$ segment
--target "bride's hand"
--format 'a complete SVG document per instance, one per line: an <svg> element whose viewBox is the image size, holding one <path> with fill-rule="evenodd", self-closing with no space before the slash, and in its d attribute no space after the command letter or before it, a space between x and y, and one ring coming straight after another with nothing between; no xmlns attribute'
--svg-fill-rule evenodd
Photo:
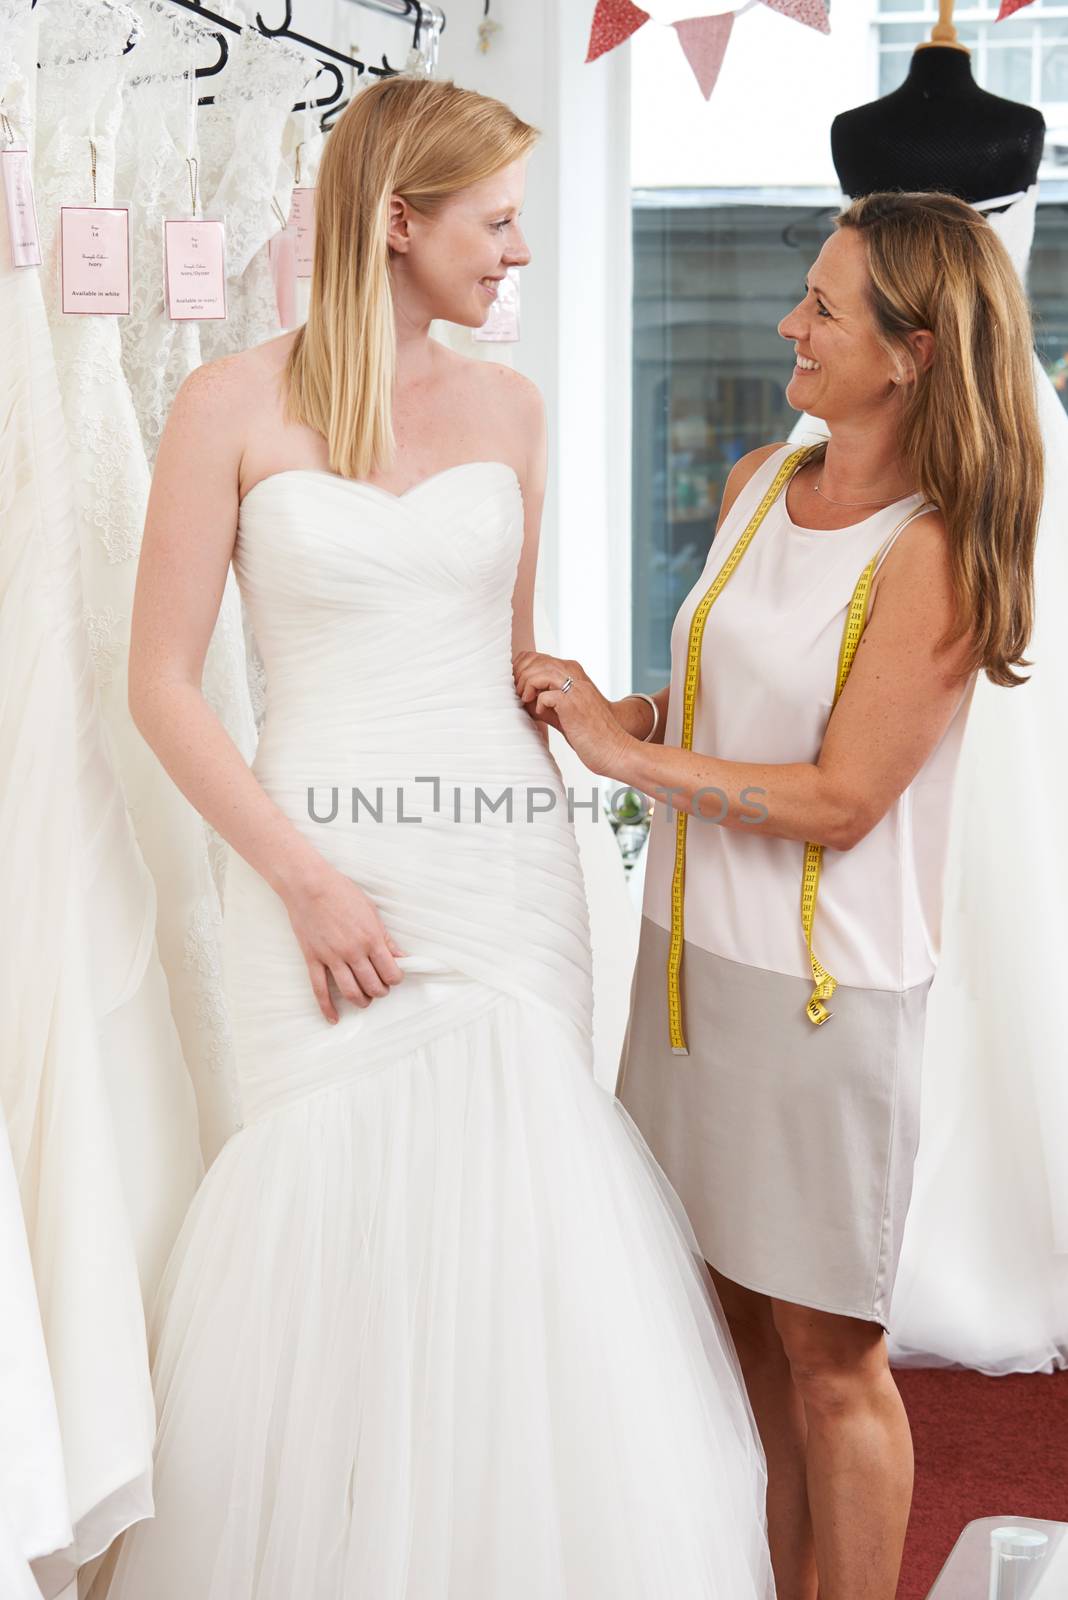
<svg viewBox="0 0 1068 1600"><path fill-rule="evenodd" d="M405 977L395 958L409 953L400 949L384 927L374 904L352 879L326 864L314 883L284 896L288 916L304 955L316 999L327 1022L336 1023L339 1019L329 982L331 976L340 994L362 1010Z"/></svg>
<svg viewBox="0 0 1068 1600"><path fill-rule="evenodd" d="M616 718L611 703L604 697L577 662L534 652L520 652L514 657L513 666L517 692L526 710L537 722L547 722L561 731L584 764L594 773L608 777L617 775L624 764L629 735ZM570 676L571 686L565 693L560 687Z"/></svg>

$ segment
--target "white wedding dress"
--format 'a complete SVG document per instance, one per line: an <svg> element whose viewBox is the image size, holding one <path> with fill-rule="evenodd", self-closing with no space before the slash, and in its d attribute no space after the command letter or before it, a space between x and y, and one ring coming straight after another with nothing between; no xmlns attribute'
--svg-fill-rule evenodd
<svg viewBox="0 0 1068 1600"><path fill-rule="evenodd" d="M135 1028L128 1007L107 1018L102 1043L118 1156L133 1229L145 1305L151 1305L166 1259L203 1170L190 1074L170 1008L187 1018L189 1044L202 1058L211 1048L200 1020L207 1007L204 980L186 959L189 937L206 898L214 895L202 820L171 780L129 717L127 662L133 591L150 478L121 362L119 325L116 317L63 315L58 300L56 249L61 204L93 203L89 140L96 146L96 202L112 204L116 134L121 118L125 44L138 20L127 7L90 0L38 0L39 36L35 184L41 232L44 297L67 433L87 632L101 713L125 802L156 891L150 903L166 980L154 962Z"/></svg>
<svg viewBox="0 0 1068 1600"><path fill-rule="evenodd" d="M5 867L0 894L0 1095L20 1197L55 1408L37 1404L42 1430L31 1456L18 1459L23 1472L51 1471L49 1432L58 1421L67 1506L39 1524L64 1544L34 1553L34 1575L46 1598L63 1590L79 1565L106 1547L121 1529L150 1512L154 1411L138 1265L123 1172L117 1157L109 1082L154 1070L146 1056L167 1031L166 986L155 957L155 892L136 845L104 736L85 627L79 549L65 428L42 295L41 269L10 266L5 231L0 264L0 323L6 334L0 370L0 707L0 847ZM0 99L32 152L40 19L23 0L0 25ZM25 1296L16 1284L0 1316L26 1315ZM30 1404L34 1373L28 1368L17 1393Z"/></svg>
<svg viewBox="0 0 1068 1600"><path fill-rule="evenodd" d="M286 470L257 483L242 503L234 562L268 670L268 710L253 770L267 792L333 865L367 891L405 955L403 983L363 1011L343 1003L337 1026L322 1019L284 904L236 852L228 863L225 959L245 1118L200 1185L167 1271L151 1328L158 1428L154 1518L127 1532L91 1600L489 1600L766 1600L773 1592L764 1527L765 1463L724 1321L683 1210L621 1105L592 1076L589 930L578 855L558 773L515 693L511 668L511 600L523 532L522 492L509 466L478 461L447 469L400 496L321 471ZM353 785L382 819L349 811Z"/></svg>
<svg viewBox="0 0 1068 1600"><path fill-rule="evenodd" d="M218 45L206 27L163 0L138 0L142 31L136 47L126 59L122 118L117 132L113 186L115 201L130 205L131 253L131 315L119 320L122 365L150 469L172 402L183 379L201 363L200 323L169 321L163 296L162 245L164 218L189 215L189 72L218 58ZM237 1125L238 1109L230 1028L222 991L220 939L226 851L215 831L191 811L180 792L172 784L166 802L130 801L161 893L161 950L172 989L175 1017L196 1095L202 1152L208 1164ZM218 618L205 658L203 693L246 759L251 760L256 738L239 595L232 575L228 575ZM209 92L219 79L195 80L196 95Z"/></svg>
<svg viewBox="0 0 1068 1600"><path fill-rule="evenodd" d="M1035 355L1036 392L1045 450L1045 494L1036 550L1034 631L1027 653L1030 682L1012 689L995 686L980 672L961 750L948 845L939 970L929 996L924 1047L920 1146L891 1312L890 1356L897 1365L960 1365L994 1375L1068 1367L1068 1165L1064 1158L1068 1113L1068 1059L1060 998L1068 965L1068 847L1057 806L1068 785L1068 634L1063 625L1063 598L1068 588L1068 416ZM1036 184L987 217L1026 280L1038 190ZM803 418L790 438L811 439L827 432L817 419Z"/></svg>

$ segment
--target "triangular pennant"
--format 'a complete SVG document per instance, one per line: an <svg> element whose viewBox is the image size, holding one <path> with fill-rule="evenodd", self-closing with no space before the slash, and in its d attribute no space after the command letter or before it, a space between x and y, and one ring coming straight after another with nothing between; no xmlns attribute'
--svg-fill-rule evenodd
<svg viewBox="0 0 1068 1600"><path fill-rule="evenodd" d="M996 21L1004 20L1011 16L1016 12L1032 1L1030 0L1001 0L1000 8L997 16Z"/></svg>
<svg viewBox="0 0 1068 1600"><path fill-rule="evenodd" d="M777 12L826 34L830 34L830 27L825 0L763 0L764 4Z"/></svg>
<svg viewBox="0 0 1068 1600"><path fill-rule="evenodd" d="M721 14L679 21L673 24L678 34L682 48L693 70L705 99L709 99L718 78L734 21L734 11L729 11Z"/></svg>
<svg viewBox="0 0 1068 1600"><path fill-rule="evenodd" d="M591 62L621 44L649 20L649 14L641 10L629 0L598 0L593 19L586 62Z"/></svg>

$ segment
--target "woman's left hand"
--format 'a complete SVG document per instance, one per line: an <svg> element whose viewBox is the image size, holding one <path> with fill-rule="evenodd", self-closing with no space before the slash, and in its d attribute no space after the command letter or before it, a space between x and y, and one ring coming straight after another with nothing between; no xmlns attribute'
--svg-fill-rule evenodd
<svg viewBox="0 0 1068 1600"><path fill-rule="evenodd" d="M529 651L519 653L512 659L517 692L524 707L535 720L558 728L587 768L598 775L610 777L620 775L630 738L615 716L611 704L600 692L577 662ZM572 686L565 692L561 686L570 678Z"/></svg>

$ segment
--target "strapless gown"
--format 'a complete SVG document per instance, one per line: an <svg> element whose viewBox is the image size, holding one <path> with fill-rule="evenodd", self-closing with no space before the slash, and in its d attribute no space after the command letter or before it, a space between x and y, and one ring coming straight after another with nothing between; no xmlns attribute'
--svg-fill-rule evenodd
<svg viewBox="0 0 1068 1600"><path fill-rule="evenodd" d="M723 1318L681 1205L624 1109L592 1076L589 925L577 849L559 773L515 693L511 665L511 598L523 534L522 492L511 467L480 461L445 470L402 496L314 469L279 472L256 485L243 501L234 565L266 667L268 705L253 768L263 787L329 861L365 888L406 956L402 984L361 1012L343 1001L338 1025L322 1019L283 903L236 852L227 863L225 965L244 1117L207 1174L169 1262L151 1322L158 1423L154 1517L128 1531L99 1591L116 1600L715 1600L766 1600L773 1592L764 1526L765 1463Z"/></svg>

